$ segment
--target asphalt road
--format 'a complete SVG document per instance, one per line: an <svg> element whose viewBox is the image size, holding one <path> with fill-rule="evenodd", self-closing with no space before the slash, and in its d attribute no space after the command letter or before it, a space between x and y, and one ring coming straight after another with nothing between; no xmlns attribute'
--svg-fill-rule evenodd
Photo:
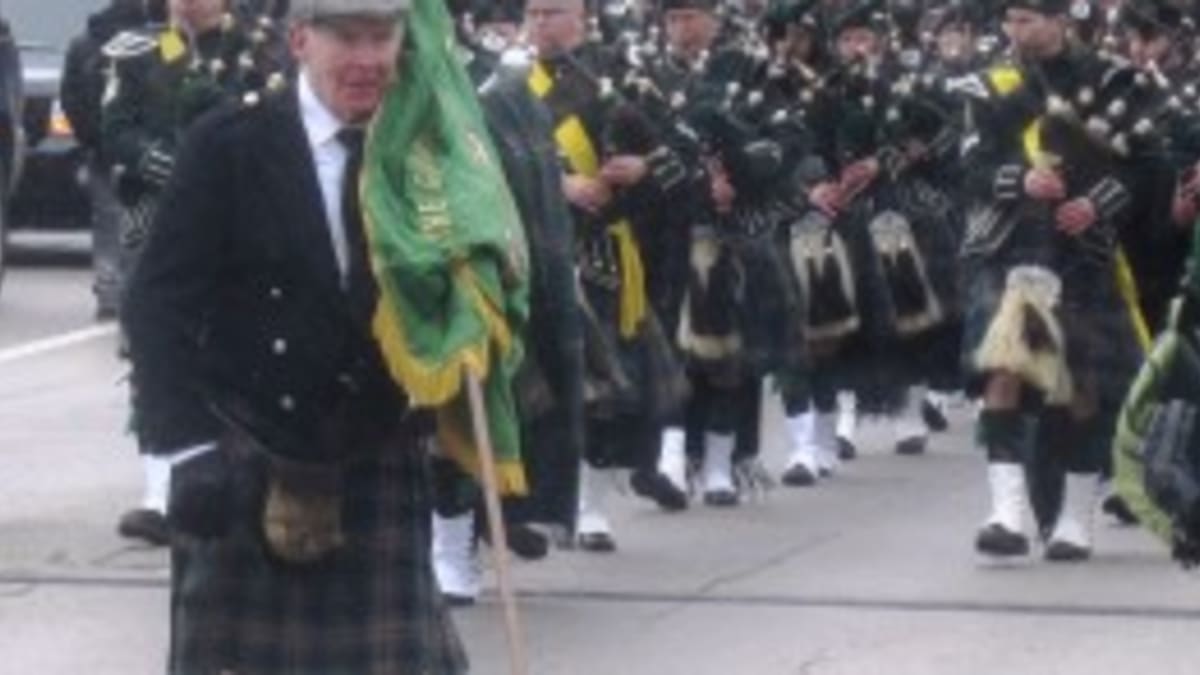
<svg viewBox="0 0 1200 675"><path fill-rule="evenodd" d="M815 492L776 490L762 500L728 512L696 507L681 515L665 515L627 496L614 505L620 552L607 557L560 551L541 564L519 564L516 571L534 670L537 675L905 675L1131 673L1190 675L1200 671L1196 637L1200 624L1200 580L1175 568L1158 545L1136 530L1116 529L1101 520L1096 560L1081 566L1052 566L1037 559L1001 566L978 559L969 545L985 506L982 458L971 448L965 412L958 413L952 433L937 437L930 455L904 459L887 452L887 434L869 428L865 456ZM36 675L152 675L161 673L167 635L166 554L122 542L114 533L115 518L138 497L139 469L130 439L125 436L126 396L111 327L93 323L88 274L77 267L14 268L0 300L0 672ZM490 594L481 606L455 614L479 675L507 673L499 608ZM778 412L767 416L767 463L778 470L784 455Z"/></svg>

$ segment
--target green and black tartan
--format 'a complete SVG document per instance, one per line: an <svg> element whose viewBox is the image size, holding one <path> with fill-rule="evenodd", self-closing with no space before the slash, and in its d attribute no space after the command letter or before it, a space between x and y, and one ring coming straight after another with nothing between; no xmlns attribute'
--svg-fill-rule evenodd
<svg viewBox="0 0 1200 675"><path fill-rule="evenodd" d="M388 452L346 467L343 524L347 544L329 559L313 567L291 567L266 556L255 520L250 517L227 539L214 543L176 542L173 553L172 598L172 640L168 672L173 675L453 675L467 672L466 657L434 581L430 558L430 519L429 482L424 457L411 439L389 443ZM255 485L261 484L261 472L245 465L239 467L239 495L247 515L258 512Z"/></svg>

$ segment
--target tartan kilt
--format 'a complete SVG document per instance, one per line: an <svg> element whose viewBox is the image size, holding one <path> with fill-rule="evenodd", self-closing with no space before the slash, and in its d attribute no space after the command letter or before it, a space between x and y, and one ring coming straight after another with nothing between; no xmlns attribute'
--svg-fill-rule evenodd
<svg viewBox="0 0 1200 675"><path fill-rule="evenodd" d="M964 261L963 276L963 297L964 309L961 366L966 376L966 390L971 395L981 395L987 373L980 372L975 361L975 355L982 344L992 320L998 310L1005 288L1007 274L1011 264L977 258Z"/></svg>
<svg viewBox="0 0 1200 675"><path fill-rule="evenodd" d="M602 404L589 405L589 417L636 416L660 421L678 416L686 393L686 373L654 309L648 308L646 316L634 335L627 337L621 335L619 328L620 299L618 290L590 282L585 279L582 285L587 301L597 319L593 326L594 334L586 336L588 340L598 340L609 346L627 386L614 388L615 394Z"/></svg>
<svg viewBox="0 0 1200 675"><path fill-rule="evenodd" d="M855 392L859 414L864 415L893 415L903 407L910 387L936 380L940 383L954 382L956 369L938 361L936 356L958 346L954 336L957 306L955 265L957 257L953 247L952 214L948 207L942 213L921 200L932 201L938 193L930 189L923 193L911 184L888 184L871 195L855 201L836 223L845 241L853 270L861 329L845 339L829 363L828 371L837 388ZM885 211L896 211L909 220L915 249L920 252L927 284L927 302L938 307L939 313L931 325L910 334L900 334L894 292L883 271L882 259L871 233L872 220Z"/></svg>
<svg viewBox="0 0 1200 675"><path fill-rule="evenodd" d="M636 334L627 338L619 335L619 290L585 280L582 285L587 301L598 319L588 340L600 340L611 346L627 386L613 389L614 394L601 402L591 402L587 408L585 456L596 467L632 468L641 465L657 448L657 439L663 425L681 416L688 389L686 373L663 330L656 313L650 309Z"/></svg>
<svg viewBox="0 0 1200 675"><path fill-rule="evenodd" d="M1067 346L1067 361L1077 388L1093 393L1103 408L1119 410L1146 355L1136 336L1130 308L1115 288L1115 272L1110 272L1107 278L1082 279L1075 283L1068 277L1061 311Z"/></svg>
<svg viewBox="0 0 1200 675"><path fill-rule="evenodd" d="M739 308L740 330L744 344L744 373L756 375L802 367L806 359L800 289L786 256L786 228L781 228L755 236L734 236L729 238L729 246L739 260L742 273Z"/></svg>
<svg viewBox="0 0 1200 675"><path fill-rule="evenodd" d="M713 382L737 389L745 379L773 372L797 370L805 365L807 354L803 336L801 291L785 254L785 245L775 231L752 236L726 232L708 234L719 259L702 283L698 270L691 270L692 280L685 309L688 313L686 331L675 330L674 345L687 365L690 375L709 377ZM695 344L701 341L724 343L724 348L709 354Z"/></svg>
<svg viewBox="0 0 1200 675"><path fill-rule="evenodd" d="M412 437L390 442L380 455L352 463L345 468L343 526L346 544L328 559L310 567L289 566L266 554L259 524L263 468L251 460L241 460L236 471L239 512L246 515L227 538L209 543L186 539L172 543L171 645L168 672L172 675L452 675L467 672L466 657L436 585L431 566L431 507L427 460Z"/></svg>
<svg viewBox="0 0 1200 675"><path fill-rule="evenodd" d="M890 411L895 411L907 403L907 386L922 384L943 392L961 388L962 378L959 357L961 350L963 304L959 252L965 214L947 189L920 175L909 175L890 185L888 203L912 220L912 235L923 260L930 288L942 314L936 324L916 335L884 341L882 362L876 372L891 374L891 392L883 399L890 402Z"/></svg>

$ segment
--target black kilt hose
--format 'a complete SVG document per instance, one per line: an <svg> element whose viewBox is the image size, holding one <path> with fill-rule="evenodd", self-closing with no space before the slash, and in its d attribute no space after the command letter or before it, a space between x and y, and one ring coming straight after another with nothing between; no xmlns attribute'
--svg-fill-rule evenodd
<svg viewBox="0 0 1200 675"><path fill-rule="evenodd" d="M436 586L431 567L430 498L425 456L411 437L390 440L377 456L347 465L344 477L343 547L312 567L287 565L266 554L258 522L262 471L249 456L239 460L238 511L247 515L227 538L210 543L186 538L174 544L171 604L172 638L168 673L175 675L454 675L468 671L465 656Z"/></svg>

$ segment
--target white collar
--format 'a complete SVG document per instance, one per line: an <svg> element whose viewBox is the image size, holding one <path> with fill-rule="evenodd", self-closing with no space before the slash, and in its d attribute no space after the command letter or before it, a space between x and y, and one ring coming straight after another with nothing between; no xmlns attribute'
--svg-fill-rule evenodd
<svg viewBox="0 0 1200 675"><path fill-rule="evenodd" d="M324 103L318 97L309 80L311 74L306 70L301 70L298 80L298 94L301 117L311 147L320 147L336 139L337 135L345 126Z"/></svg>

